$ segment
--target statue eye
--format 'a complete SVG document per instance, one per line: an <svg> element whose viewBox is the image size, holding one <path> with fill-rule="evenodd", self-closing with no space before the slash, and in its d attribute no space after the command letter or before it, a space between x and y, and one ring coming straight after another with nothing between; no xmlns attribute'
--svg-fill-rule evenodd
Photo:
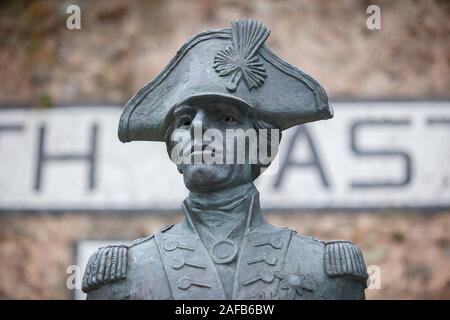
<svg viewBox="0 0 450 320"><path fill-rule="evenodd" d="M227 122L228 123L236 121L232 116L227 115L226 117L225 115L222 119L223 122Z"/></svg>
<svg viewBox="0 0 450 320"><path fill-rule="evenodd" d="M183 117L178 120L178 126L181 127L186 126L190 126L192 122L192 119L190 117L186 116Z"/></svg>

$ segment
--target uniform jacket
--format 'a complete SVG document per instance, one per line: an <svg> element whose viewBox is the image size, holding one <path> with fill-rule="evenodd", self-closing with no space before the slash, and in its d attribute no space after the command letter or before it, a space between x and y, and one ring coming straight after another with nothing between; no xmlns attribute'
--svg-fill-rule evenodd
<svg viewBox="0 0 450 320"><path fill-rule="evenodd" d="M246 230L236 256L236 267L233 278L232 291L226 293L217 269L217 265L213 260L188 216L182 223L168 226L148 237L134 241L131 245L109 246L97 250L89 260L83 280L83 289L89 299L253 299L261 300L272 299L365 299L366 282L368 277L361 250L349 241L340 240L324 242L311 237L305 237L287 228L278 228L271 225L261 216L258 202L250 211Z"/></svg>

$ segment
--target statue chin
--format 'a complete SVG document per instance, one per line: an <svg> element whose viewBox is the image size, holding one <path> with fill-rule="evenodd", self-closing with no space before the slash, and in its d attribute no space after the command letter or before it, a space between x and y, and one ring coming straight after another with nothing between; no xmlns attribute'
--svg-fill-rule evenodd
<svg viewBox="0 0 450 320"><path fill-rule="evenodd" d="M186 165L182 167L183 172L184 182L187 188L192 191L214 191L219 190L227 186L233 171L232 167L228 165L208 164L192 164L190 165Z"/></svg>

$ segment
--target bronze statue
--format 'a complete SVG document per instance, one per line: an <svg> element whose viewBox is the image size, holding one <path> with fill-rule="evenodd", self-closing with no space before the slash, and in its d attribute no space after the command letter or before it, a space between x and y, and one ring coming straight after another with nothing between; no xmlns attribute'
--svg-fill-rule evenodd
<svg viewBox="0 0 450 320"><path fill-rule="evenodd" d="M163 71L128 102L120 119L119 137L122 142L137 140L166 142L168 153L177 166L190 193L182 205L186 218L179 224L168 226L146 238L136 240L130 245L103 247L90 257L83 280L83 289L89 299L363 299L368 275L360 249L347 240L323 242L311 237L306 237L286 228L277 228L266 222L261 213L258 192L252 183L271 162L253 161L247 155L242 162L207 162L202 156L223 160L231 153L234 157L242 148L233 148L237 138L217 140L219 136L226 137L227 130L265 132L266 143L270 146L279 142L282 137L275 132L308 122L331 118L333 115L325 92L316 81L298 69L280 59L264 45L270 30L255 20L234 20L231 29L212 30L195 35L181 48ZM211 128L216 133L214 149L199 139L196 133L205 134ZM256 141L249 139L243 148L246 152L263 139L259 135ZM180 152L176 162L173 151L177 147ZM197 156L201 157L200 162L186 160ZM177 137L176 132L185 132Z"/></svg>

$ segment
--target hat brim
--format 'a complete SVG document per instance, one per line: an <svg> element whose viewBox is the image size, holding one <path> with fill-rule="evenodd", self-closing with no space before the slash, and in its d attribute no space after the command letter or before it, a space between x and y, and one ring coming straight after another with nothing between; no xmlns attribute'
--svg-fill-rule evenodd
<svg viewBox="0 0 450 320"><path fill-rule="evenodd" d="M236 83L234 88L229 87L230 79L234 77L222 74L214 67L216 56L232 45L232 33L230 29L209 31L196 35L187 42L159 75L132 97L125 107L120 120L118 134L121 142L138 141L164 141L165 133L169 125L174 106L184 103L202 99L215 99L226 100L255 112L258 118L270 123L281 130L304 123L331 118L333 114L325 90L312 78L300 70L279 58L264 45L260 47L255 58L263 66L265 77L263 82L259 86L251 87L246 78Z"/></svg>

